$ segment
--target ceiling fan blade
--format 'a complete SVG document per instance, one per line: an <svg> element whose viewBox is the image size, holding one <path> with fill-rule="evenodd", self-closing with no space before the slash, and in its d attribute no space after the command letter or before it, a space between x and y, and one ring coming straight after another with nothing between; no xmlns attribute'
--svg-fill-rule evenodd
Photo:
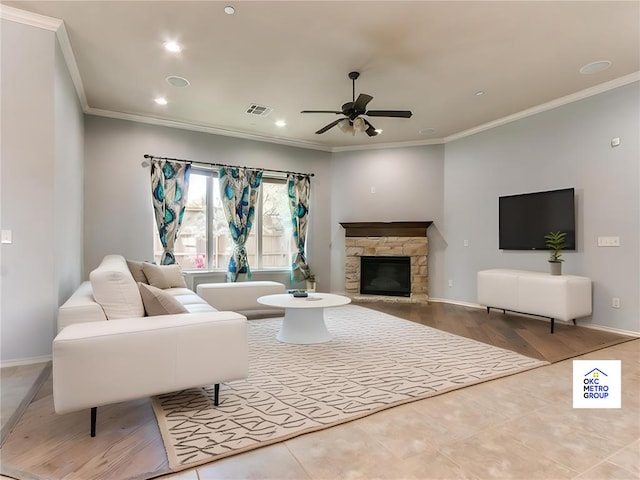
<svg viewBox="0 0 640 480"><path fill-rule="evenodd" d="M332 128L337 125L340 121L344 120L344 118L340 118L340 119L334 121L315 132L317 134L321 134Z"/></svg>
<svg viewBox="0 0 640 480"><path fill-rule="evenodd" d="M366 134L371 137L374 136L378 135L378 133L375 128L370 122L365 119L363 119L368 128L365 131Z"/></svg>
<svg viewBox="0 0 640 480"><path fill-rule="evenodd" d="M365 113L365 115L376 117L392 117L409 118L413 115L411 111L395 110L370 110Z"/></svg>
<svg viewBox="0 0 640 480"><path fill-rule="evenodd" d="M358 97L353 106L353 109L357 112L364 112L367 104L373 99L373 97L367 94L365 94L361 93Z"/></svg>
<svg viewBox="0 0 640 480"><path fill-rule="evenodd" d="M342 114L342 112L341 111L329 110L304 110L299 113L327 113Z"/></svg>

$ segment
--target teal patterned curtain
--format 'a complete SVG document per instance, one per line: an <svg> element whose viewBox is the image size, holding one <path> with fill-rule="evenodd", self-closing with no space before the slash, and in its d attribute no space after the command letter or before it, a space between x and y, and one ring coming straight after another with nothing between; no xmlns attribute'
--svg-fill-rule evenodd
<svg viewBox="0 0 640 480"><path fill-rule="evenodd" d="M287 178L289 205L292 217L292 221L293 237L297 247L297 252L293 258L291 270L291 279L297 281L301 281L309 277L310 271L306 261L306 257L305 248L308 222L310 191L310 177L306 175L289 174Z"/></svg>
<svg viewBox="0 0 640 480"><path fill-rule="evenodd" d="M227 282L235 282L239 274L246 273L248 279L252 279L245 244L253 224L256 202L261 186L263 171L243 168L222 167L219 171L219 178L220 190L224 212L234 244L234 248L229 263L227 271Z"/></svg>
<svg viewBox="0 0 640 480"><path fill-rule="evenodd" d="M174 246L179 234L187 201L188 188L191 165L187 163L156 159L151 160L151 176L152 196L156 222L161 243L163 247L163 254L161 260L161 265L168 265L176 263L174 255Z"/></svg>

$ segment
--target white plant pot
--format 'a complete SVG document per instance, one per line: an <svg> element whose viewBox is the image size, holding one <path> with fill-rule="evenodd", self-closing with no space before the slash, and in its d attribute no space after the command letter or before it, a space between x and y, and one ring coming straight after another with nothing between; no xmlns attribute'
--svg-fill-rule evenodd
<svg viewBox="0 0 640 480"><path fill-rule="evenodd" d="M555 262L549 261L550 267L550 271L551 275L562 275L562 263L560 262Z"/></svg>
<svg viewBox="0 0 640 480"><path fill-rule="evenodd" d="M316 282L314 281L308 281L307 279L306 284L306 290L309 292L315 292L316 288Z"/></svg>

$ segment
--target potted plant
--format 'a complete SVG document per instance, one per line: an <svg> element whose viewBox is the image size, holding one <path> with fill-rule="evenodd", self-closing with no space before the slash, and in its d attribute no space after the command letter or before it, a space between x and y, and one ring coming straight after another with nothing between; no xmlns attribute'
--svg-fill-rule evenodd
<svg viewBox="0 0 640 480"><path fill-rule="evenodd" d="M545 235L546 245L550 252L549 260L552 275L561 275L561 266L563 261L562 257L561 250L567 246L565 242L566 232L550 232L549 234Z"/></svg>
<svg viewBox="0 0 640 480"><path fill-rule="evenodd" d="M314 274L310 273L309 274L305 280L306 280L306 290L309 292L315 292L316 288L316 278Z"/></svg>

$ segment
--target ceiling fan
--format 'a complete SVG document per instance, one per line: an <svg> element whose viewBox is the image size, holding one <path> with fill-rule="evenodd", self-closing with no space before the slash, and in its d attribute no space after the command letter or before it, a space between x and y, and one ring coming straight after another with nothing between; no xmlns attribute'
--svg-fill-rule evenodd
<svg viewBox="0 0 640 480"><path fill-rule="evenodd" d="M389 117L410 118L413 112L406 110L366 110L366 106L373 98L372 96L362 93L355 99L355 81L360 76L359 72L351 72L347 75L352 81L352 101L342 104L341 111L333 110L304 110L300 113L331 113L345 116L332 122L315 132L317 134L321 134L338 125L343 132L355 134L355 130L360 130L370 136L375 136L379 133L374 126L366 119L361 116L380 117Z"/></svg>

